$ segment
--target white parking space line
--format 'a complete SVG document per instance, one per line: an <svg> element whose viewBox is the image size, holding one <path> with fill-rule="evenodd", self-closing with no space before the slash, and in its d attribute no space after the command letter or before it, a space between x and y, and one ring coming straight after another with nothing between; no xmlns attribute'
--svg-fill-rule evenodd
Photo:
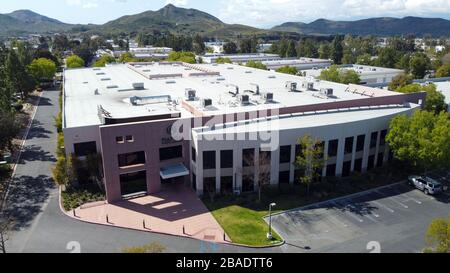
<svg viewBox="0 0 450 273"><path fill-rule="evenodd" d="M380 207L381 207L387 210L392 213L394 213L394 210L387 206L377 201L370 201L373 203Z"/></svg>
<svg viewBox="0 0 450 273"><path fill-rule="evenodd" d="M401 202L397 200L395 199L397 198L391 197L386 200L388 200L392 201L397 204L401 206L406 209L410 208L409 207Z"/></svg>
<svg viewBox="0 0 450 273"><path fill-rule="evenodd" d="M352 213L344 208L346 207L344 206L343 206L334 201L331 203L336 206L337 210L338 211L348 216L361 223L365 221L364 220L356 216Z"/></svg>

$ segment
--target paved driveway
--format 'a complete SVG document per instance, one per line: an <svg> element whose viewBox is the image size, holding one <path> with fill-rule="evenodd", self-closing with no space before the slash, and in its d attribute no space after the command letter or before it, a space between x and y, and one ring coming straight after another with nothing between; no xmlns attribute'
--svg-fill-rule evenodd
<svg viewBox="0 0 450 273"><path fill-rule="evenodd" d="M367 244L380 244L382 252L419 252L425 245L424 236L428 225L434 218L447 216L450 212L450 198L447 193L436 197L428 196L419 191L412 188L405 183L391 186L356 195L322 203L276 215L273 219L273 226L285 239L288 243L281 248L286 252L369 252Z"/></svg>

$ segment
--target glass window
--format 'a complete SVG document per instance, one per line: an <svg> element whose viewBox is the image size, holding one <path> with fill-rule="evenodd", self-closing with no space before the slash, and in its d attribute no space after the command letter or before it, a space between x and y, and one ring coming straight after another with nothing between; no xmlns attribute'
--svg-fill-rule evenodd
<svg viewBox="0 0 450 273"><path fill-rule="evenodd" d="M243 175L242 180L242 191L245 192L249 192L254 191L254 175Z"/></svg>
<svg viewBox="0 0 450 273"><path fill-rule="evenodd" d="M216 167L216 157L215 159L216 152L214 151L204 151L203 154L203 169L215 169Z"/></svg>
<svg viewBox="0 0 450 273"><path fill-rule="evenodd" d="M351 171L351 161L347 161L343 163L343 165L342 176L345 177L349 176Z"/></svg>
<svg viewBox="0 0 450 273"><path fill-rule="evenodd" d="M290 163L291 159L291 147L290 145L280 146L280 155L279 162L282 163Z"/></svg>
<svg viewBox="0 0 450 273"><path fill-rule="evenodd" d="M160 148L159 153L160 157L160 161L168 160L177 158L181 158L183 155L182 148L181 144L180 146L169 147L165 148Z"/></svg>
<svg viewBox="0 0 450 273"><path fill-rule="evenodd" d="M370 157L369 155L368 162L367 170L370 170L374 168L375 162L375 155L371 155Z"/></svg>
<svg viewBox="0 0 450 273"><path fill-rule="evenodd" d="M220 152L221 162L221 168L233 168L233 150L224 150Z"/></svg>
<svg viewBox="0 0 450 273"><path fill-rule="evenodd" d="M330 140L328 146L328 155L329 157L333 157L337 156L338 150L338 143L339 143L338 139L334 139L336 140Z"/></svg>
<svg viewBox="0 0 450 273"><path fill-rule="evenodd" d="M146 175L146 171L139 171L139 172L124 174L120 175L121 194L124 195L142 192L146 192L147 190Z"/></svg>
<svg viewBox="0 0 450 273"><path fill-rule="evenodd" d="M119 143L124 143L124 137L122 136L117 136L116 138L116 142Z"/></svg>
<svg viewBox="0 0 450 273"><path fill-rule="evenodd" d="M370 144L370 148L375 148L377 144L378 132L373 132L371 135Z"/></svg>
<svg viewBox="0 0 450 273"><path fill-rule="evenodd" d="M129 153L123 154L119 154L118 157L118 161L119 167L123 167L136 165L141 164L145 164L145 153L144 151L140 151L140 152Z"/></svg>
<svg viewBox="0 0 450 273"><path fill-rule="evenodd" d="M243 167L255 166L254 165L255 161L254 153L254 149L250 148L252 149L244 149L243 152L243 158L242 156L243 164L242 162Z"/></svg>
<svg viewBox="0 0 450 273"><path fill-rule="evenodd" d="M360 135L357 137L357 141L356 152L362 151L364 150L365 142L365 135Z"/></svg>
<svg viewBox="0 0 450 273"><path fill-rule="evenodd" d="M205 177L203 181L203 190L205 194L210 193L214 193L216 190L216 181L215 177Z"/></svg>
<svg viewBox="0 0 450 273"><path fill-rule="evenodd" d="M191 158L193 162L196 162L196 151L194 147L192 147L191 152Z"/></svg>
<svg viewBox="0 0 450 273"><path fill-rule="evenodd" d="M97 152L96 143L94 140L93 142L75 143L74 146L74 152L77 157L88 156L86 155L92 154L96 154Z"/></svg>
<svg viewBox="0 0 450 273"><path fill-rule="evenodd" d="M126 141L129 142L133 142L134 140L133 136L131 135L127 135L126 137Z"/></svg>
<svg viewBox="0 0 450 273"><path fill-rule="evenodd" d="M233 177L231 176L225 176L221 177L221 194L225 194L224 195L228 194L232 194L233 190Z"/></svg>
<svg viewBox="0 0 450 273"><path fill-rule="evenodd" d="M259 163L261 166L264 165L270 165L271 163L271 151L261 151L260 149L259 156Z"/></svg>
<svg viewBox="0 0 450 273"><path fill-rule="evenodd" d="M323 141L317 145L316 144L316 148L320 150L320 152L318 156L320 157L318 158L322 158L324 157L324 153L325 141Z"/></svg>
<svg viewBox="0 0 450 273"><path fill-rule="evenodd" d="M357 172L361 173L362 171L362 158L358 159L356 159L354 165L354 171Z"/></svg>
<svg viewBox="0 0 450 273"><path fill-rule="evenodd" d="M336 164L329 164L331 165L327 165L326 172L326 176L329 177L334 177L336 174Z"/></svg>
<svg viewBox="0 0 450 273"><path fill-rule="evenodd" d="M385 153L379 153L377 158L377 162L376 166L378 167L382 167L383 166L384 154Z"/></svg>
<svg viewBox="0 0 450 273"><path fill-rule="evenodd" d="M282 184L289 184L289 180L290 172L288 171L281 171L283 172L279 172L279 183Z"/></svg>
<svg viewBox="0 0 450 273"><path fill-rule="evenodd" d="M382 130L380 134L380 145L385 145L386 142L387 130Z"/></svg>
<svg viewBox="0 0 450 273"><path fill-rule="evenodd" d="M345 140L345 154L351 154L353 150L353 145L354 137L347 137Z"/></svg>

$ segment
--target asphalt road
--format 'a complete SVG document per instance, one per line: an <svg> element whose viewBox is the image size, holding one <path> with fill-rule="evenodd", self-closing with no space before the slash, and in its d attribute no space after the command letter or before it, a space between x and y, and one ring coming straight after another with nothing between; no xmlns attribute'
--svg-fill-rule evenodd
<svg viewBox="0 0 450 273"><path fill-rule="evenodd" d="M399 253L421 252L426 245L425 234L428 226L434 218L446 218L450 211L450 197L447 193L435 197L426 195L418 190L412 188L405 183L401 183L384 188L334 200L279 214L272 218L274 227L285 239L287 243L282 248L282 252L328 252L361 253L375 251L391 253Z"/></svg>
<svg viewBox="0 0 450 273"><path fill-rule="evenodd" d="M165 246L167 252L253 252L253 249L226 245L211 244L192 239L149 233L86 223L75 220L64 215L59 209L58 190L51 178L51 166L55 163L56 137L56 129L54 125L54 118L58 112L58 91L44 91L28 136L24 145L23 152L14 177L7 200L7 211L14 220L14 227L7 242L7 252L19 252L60 253L78 251L91 253L114 252L121 252L124 247L139 246L152 242L157 242ZM277 249L257 250L260 251L274 251Z"/></svg>

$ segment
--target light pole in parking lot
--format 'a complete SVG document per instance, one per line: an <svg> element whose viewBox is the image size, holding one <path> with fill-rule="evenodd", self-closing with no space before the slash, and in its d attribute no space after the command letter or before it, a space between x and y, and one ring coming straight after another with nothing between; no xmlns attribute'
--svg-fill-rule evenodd
<svg viewBox="0 0 450 273"><path fill-rule="evenodd" d="M267 238L270 240L272 240L273 236L272 235L272 218L271 220L272 213L272 207L276 206L276 203L271 203L269 206L269 232L267 234Z"/></svg>

